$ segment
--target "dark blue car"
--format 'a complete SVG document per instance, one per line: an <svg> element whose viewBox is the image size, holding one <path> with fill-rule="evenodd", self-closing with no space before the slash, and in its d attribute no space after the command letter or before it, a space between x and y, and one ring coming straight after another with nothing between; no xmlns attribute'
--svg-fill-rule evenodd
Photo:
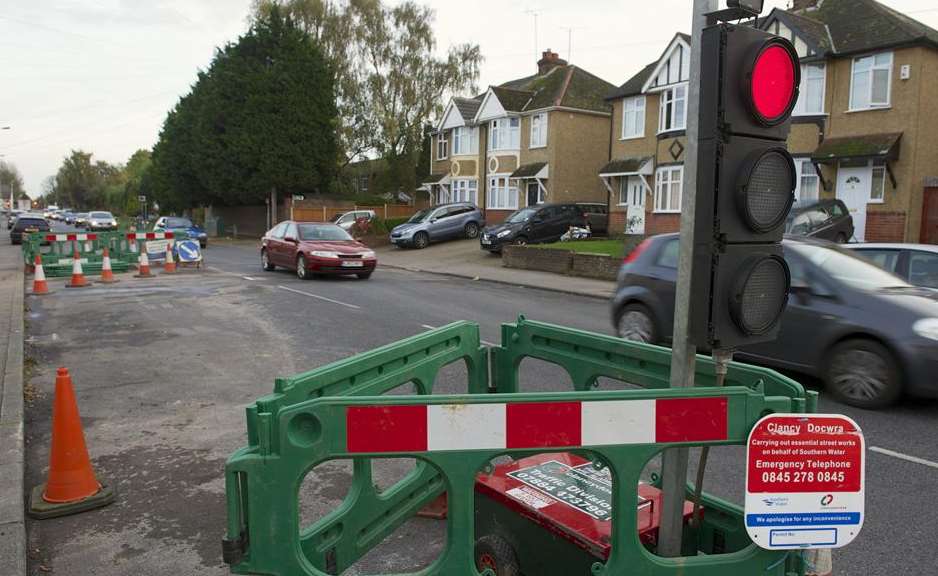
<svg viewBox="0 0 938 576"><path fill-rule="evenodd" d="M190 219L183 217L164 216L159 218L154 225L154 231L159 232L171 231L175 233L185 232L190 239L198 241L201 248L207 247L207 235L203 229L193 223Z"/></svg>

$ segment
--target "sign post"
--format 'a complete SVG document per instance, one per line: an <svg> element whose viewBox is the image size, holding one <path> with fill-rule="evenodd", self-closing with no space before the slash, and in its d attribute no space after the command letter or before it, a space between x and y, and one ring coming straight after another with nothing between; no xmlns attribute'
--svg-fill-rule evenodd
<svg viewBox="0 0 938 576"><path fill-rule="evenodd" d="M773 414L762 418L751 431L748 439L745 508L745 525L750 538L760 547L768 550L831 548L839 548L851 542L860 531L864 520L865 460L865 442L859 426L850 418L840 415Z"/></svg>

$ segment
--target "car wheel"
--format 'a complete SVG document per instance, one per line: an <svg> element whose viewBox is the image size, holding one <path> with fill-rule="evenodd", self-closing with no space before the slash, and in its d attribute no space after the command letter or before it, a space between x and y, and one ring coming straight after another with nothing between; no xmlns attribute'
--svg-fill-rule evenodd
<svg viewBox="0 0 938 576"><path fill-rule="evenodd" d="M267 250L261 250L261 258L262 266L263 270L268 271L275 271L276 266L272 264L269 260L268 254Z"/></svg>
<svg viewBox="0 0 938 576"><path fill-rule="evenodd" d="M372 272L366 272L368 273L363 273L357 274L357 278L362 280L366 280L370 278L372 274Z"/></svg>
<svg viewBox="0 0 938 576"><path fill-rule="evenodd" d="M520 246L524 246L528 244L528 240L527 238L523 236L519 236L512 240L512 245Z"/></svg>
<svg viewBox="0 0 938 576"><path fill-rule="evenodd" d="M470 222L466 224L464 229L466 238L470 239L474 239L478 237L480 232L479 225L474 222Z"/></svg>
<svg viewBox="0 0 938 576"><path fill-rule="evenodd" d="M310 277L310 275L306 269L306 262L304 256L300 255L297 259L297 270L296 268L297 277L302 280L308 280Z"/></svg>
<svg viewBox="0 0 938 576"><path fill-rule="evenodd" d="M416 249L423 249L427 247L429 243L429 238L426 232L419 232L413 236L413 244Z"/></svg>
<svg viewBox="0 0 938 576"><path fill-rule="evenodd" d="M619 316L616 325L617 336L626 340L655 344L658 338L656 332L654 319L651 313L645 305L632 303L624 307Z"/></svg>
<svg viewBox="0 0 938 576"><path fill-rule="evenodd" d="M476 569L481 572L487 569L492 571L497 576L521 576L520 565L515 550L507 540L502 537L494 535L487 535L478 539L475 544L474 554Z"/></svg>
<svg viewBox="0 0 938 576"><path fill-rule="evenodd" d="M841 233L839 233L835 239L835 242L839 244L843 244L847 242L847 238L845 234Z"/></svg>
<svg viewBox="0 0 938 576"><path fill-rule="evenodd" d="M830 361L825 380L827 388L837 399L847 404L861 408L871 409L885 407L895 402L902 393L901 377L894 358L888 349L880 343L870 340L851 340L837 345L830 353Z"/></svg>
<svg viewBox="0 0 938 576"><path fill-rule="evenodd" d="M207 241L205 242L200 242L200 247L201 249L205 249L207 246Z"/></svg>

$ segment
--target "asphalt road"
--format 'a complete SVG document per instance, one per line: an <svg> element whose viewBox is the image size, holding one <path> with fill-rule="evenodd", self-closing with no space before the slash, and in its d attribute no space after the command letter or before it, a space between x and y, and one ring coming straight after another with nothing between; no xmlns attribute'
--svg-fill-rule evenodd
<svg viewBox="0 0 938 576"><path fill-rule="evenodd" d="M108 508L78 516L30 523L31 573L44 574L43 568L74 575L227 574L220 560L220 541L225 524L221 470L226 457L245 442L243 407L271 390L274 377L301 372L458 319L478 322L486 342L498 342L500 325L522 313L531 318L609 334L607 302L587 297L380 268L370 280L332 279L303 282L287 271L262 272L255 244L209 244L204 272L146 281L123 278L119 285L70 292L55 283L53 296L27 299L31 400L28 412L28 485L43 481L55 366L67 365L74 374L88 443L100 477L117 485L120 500ZM822 398L822 411L848 414L863 426L869 446L896 452L901 457L870 451L867 464L867 518L862 534L849 548L835 552L835 575L927 575L936 573L933 549L938 532L929 512L938 493L938 467L902 459L902 454L938 463L938 403L910 401L882 412L864 412ZM420 519L408 523L346 574L368 574L415 571L435 558L444 542L442 522ZM338 462L313 471L301 490L303 520L310 522L341 502L349 467ZM740 502L743 490L743 449L734 447L713 450L705 487L718 495ZM564 390L570 379L548 364L526 361L521 368L522 389L533 391ZM407 470L407 462L388 462L377 473L378 483L389 483ZM442 375L442 390L457 391L465 375L455 371Z"/></svg>

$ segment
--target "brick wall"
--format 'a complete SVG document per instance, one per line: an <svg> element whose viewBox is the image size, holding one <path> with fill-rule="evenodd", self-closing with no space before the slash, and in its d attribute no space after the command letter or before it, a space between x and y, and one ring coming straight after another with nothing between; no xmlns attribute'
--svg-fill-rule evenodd
<svg viewBox="0 0 938 576"><path fill-rule="evenodd" d="M486 225L494 225L503 222L505 218L509 215L515 211L511 210L498 210L486 209L484 212Z"/></svg>
<svg viewBox="0 0 938 576"><path fill-rule="evenodd" d="M868 211L866 219L866 225L865 240L868 242L904 242L906 219L906 212L890 212Z"/></svg>
<svg viewBox="0 0 938 576"><path fill-rule="evenodd" d="M608 234L611 236L622 234L624 233L627 219L627 212L610 212L609 217Z"/></svg>
<svg viewBox="0 0 938 576"><path fill-rule="evenodd" d="M678 232L680 228L680 214L658 214L651 212L646 212L646 216L645 229L646 235L653 235L674 232Z"/></svg>

